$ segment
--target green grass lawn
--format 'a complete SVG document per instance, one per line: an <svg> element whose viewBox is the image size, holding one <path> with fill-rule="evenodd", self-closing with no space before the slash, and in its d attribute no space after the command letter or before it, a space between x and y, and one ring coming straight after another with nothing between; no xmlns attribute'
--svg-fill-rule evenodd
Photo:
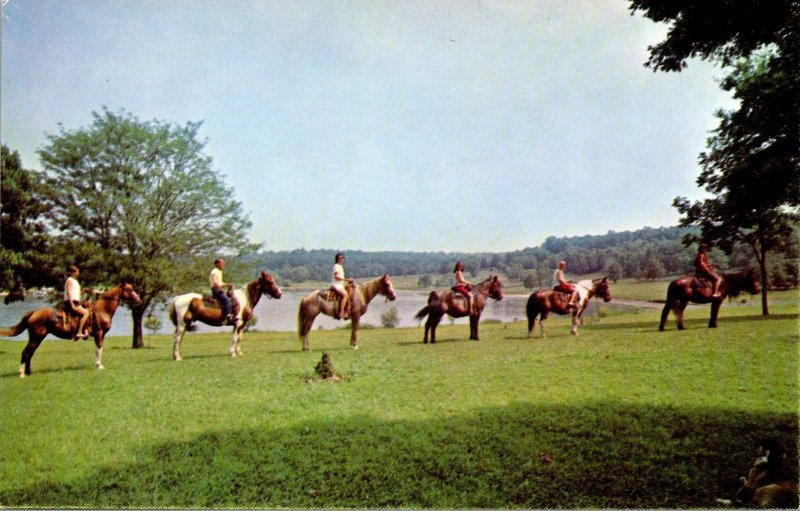
<svg viewBox="0 0 800 511"><path fill-rule="evenodd" d="M33 358L32 376L20 381L16 372L23 343L0 340L0 403L2 423L0 458L0 507L56 507L437 508L715 508L715 498L729 498L754 458L757 439L768 435L784 441L791 459L797 461L798 413L798 304L790 301L771 306L772 316L763 318L757 305L722 308L719 329L706 329L708 309L689 310L686 331L657 332L658 311L617 312L592 319L572 338L565 318L550 318L547 338L527 340L523 322L482 324L480 342L468 342L468 325L440 325L437 345L422 345L422 328L362 330L357 351L350 350L348 331L311 331L312 352L302 352L295 334L251 332L245 336L243 358L227 358L228 334L187 334L182 347L184 361L172 362L170 336L146 336L147 349L130 350L128 337L107 339L103 371L93 370L93 345L47 339ZM328 351L342 382L310 380L323 351Z"/></svg>

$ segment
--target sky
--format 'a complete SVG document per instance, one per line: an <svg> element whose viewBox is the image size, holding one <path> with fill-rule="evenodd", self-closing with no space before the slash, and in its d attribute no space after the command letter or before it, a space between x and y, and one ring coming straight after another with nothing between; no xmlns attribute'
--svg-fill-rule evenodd
<svg viewBox="0 0 800 511"><path fill-rule="evenodd" d="M648 46L663 41L667 27L630 13L626 0L531 0L523 1L237 0L2 0L2 74L0 78L0 140L19 155L25 168L42 169L36 151L47 143L47 135L90 126L93 112L126 110L143 121L157 120L181 125L201 120L205 151L253 224L248 236L265 250L318 249L435 252L503 252L538 246L549 236L580 236L677 225L679 215L671 204L675 197L703 198L695 183L708 134L718 125L715 112L735 105L718 84L724 72L710 64L693 59L682 73L655 73L644 66Z"/></svg>

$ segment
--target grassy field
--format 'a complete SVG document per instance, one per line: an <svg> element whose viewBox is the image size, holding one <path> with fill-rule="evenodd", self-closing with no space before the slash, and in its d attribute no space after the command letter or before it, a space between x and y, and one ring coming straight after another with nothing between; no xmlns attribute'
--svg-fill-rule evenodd
<svg viewBox="0 0 800 511"><path fill-rule="evenodd" d="M754 458L757 439L770 435L783 441L792 460L797 460L798 414L798 303L786 301L771 307L772 315L763 319L757 304L723 308L718 330L706 329L708 309L689 310L686 331L657 332L658 311L614 312L589 320L577 338L569 336L565 318L551 318L546 339L526 340L524 323L487 323L481 327L482 341L469 342L467 325L441 326L437 345L422 345L422 329L371 329L360 332L360 351L350 351L346 330L311 332L312 352L303 353L294 333L246 333L243 358L227 358L228 334L189 334L183 344L184 362L172 362L169 336L146 336L147 349L131 350L128 337L107 340L104 372L92 369L93 345L47 339L33 359L33 376L20 381L16 371L23 343L0 340L0 398L2 433L0 456L0 507L113 507L492 508L715 508L715 498L729 498ZM326 350L342 380L336 383L314 380L314 367Z"/></svg>

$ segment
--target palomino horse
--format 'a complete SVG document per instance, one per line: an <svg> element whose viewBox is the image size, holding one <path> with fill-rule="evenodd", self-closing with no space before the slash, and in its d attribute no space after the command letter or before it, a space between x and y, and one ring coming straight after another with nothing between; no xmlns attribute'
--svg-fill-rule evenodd
<svg viewBox="0 0 800 511"><path fill-rule="evenodd" d="M176 362L182 360L180 345L186 331L192 331L194 327L193 322L199 321L212 326L222 327L226 325L222 309L218 304L214 305L204 304L204 297L196 292L176 296L171 303L169 309L170 320L176 327L174 335L173 358ZM253 309L257 304L261 296L265 294L277 299L281 298L282 292L271 275L262 271L258 278L248 284L245 288L233 291L240 305L240 309L235 319L230 346L228 352L231 357L242 356L241 345L244 327L252 316Z"/></svg>
<svg viewBox="0 0 800 511"><path fill-rule="evenodd" d="M468 310L466 297L452 289L443 291L435 290L430 293L428 300L428 304L414 316L419 322L427 315L423 343L427 344L430 331L430 343L436 343L436 328L445 314L455 318L469 316L470 326L470 340L479 340L479 321L487 299L503 300L502 284L497 276L493 276L474 286L472 290L476 295L473 301L473 311Z"/></svg>
<svg viewBox="0 0 800 511"><path fill-rule="evenodd" d="M568 295L551 289L540 289L530 295L526 307L528 322L528 338L530 339L537 317L540 317L540 327L541 337L545 338L544 323L551 311L561 315L571 314L568 308ZM579 297L578 308L571 311L572 316L571 335L577 335L578 326L591 298L597 296L608 302L612 299L609 288L607 276L591 280L581 280L575 284Z"/></svg>
<svg viewBox="0 0 800 511"><path fill-rule="evenodd" d="M73 332L78 326L78 317L51 307L35 309L25 314L16 326L0 330L0 335L13 337L18 335L27 329L29 333L29 340L22 352L19 373L21 378L31 374L31 360L35 352L48 333L63 339L72 338ZM91 304L91 315L87 324L94 339L96 347L95 365L97 369L104 369L102 362L102 356L104 337L111 327L112 319L120 303L125 302L135 306L140 303L140 299L130 284L124 282L103 293Z"/></svg>
<svg viewBox="0 0 800 511"><path fill-rule="evenodd" d="M684 330L684 319L683 314L688 302L702 304L711 303L711 313L708 328L716 328L720 307L724 299L728 296L737 297L743 290L755 295L760 292L756 271L751 268L737 273L723 274L723 280L719 287L719 297L711 296L712 283L705 280L700 280L695 277L689 276L676 279L669 284L666 301L662 313L659 330L664 331L670 310L674 311L676 316L678 329Z"/></svg>
<svg viewBox="0 0 800 511"><path fill-rule="evenodd" d="M385 274L364 284L356 284L351 299L351 337L350 344L353 349L358 349L357 340L357 333L361 318L367 311L369 302L379 294L384 295L388 300L393 301L397 298L388 274ZM324 299L322 295L326 290L317 290L310 293L301 300L298 313L298 327L303 351L310 351L308 336L316 317L321 313L334 318L338 310L338 302Z"/></svg>

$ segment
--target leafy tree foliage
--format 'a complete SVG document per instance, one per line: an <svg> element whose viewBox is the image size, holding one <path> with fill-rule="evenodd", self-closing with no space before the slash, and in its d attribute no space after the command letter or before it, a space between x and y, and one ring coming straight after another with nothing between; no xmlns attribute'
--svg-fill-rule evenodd
<svg viewBox="0 0 800 511"><path fill-rule="evenodd" d="M257 247L247 242L246 232L251 225L240 204L232 199L232 193L212 167L212 159L202 153L206 142L198 139L200 124L190 122L183 126L156 121L144 122L124 110L117 113L106 110L94 114L91 126L72 130L61 128L59 133L48 137L49 143L38 152L48 179L42 197L62 250L72 255L71 259L95 282L106 282L125 277L132 283L143 301L143 306L133 309L133 347L142 347L142 322L145 311L153 301L172 293L176 286L200 279L204 283L214 257L251 251Z"/></svg>
<svg viewBox="0 0 800 511"><path fill-rule="evenodd" d="M2 174L0 180L2 184L2 208L0 212L0 289L7 290L24 287L41 287L54 285L53 265L48 256L49 244L43 215L48 208L35 198L41 187L41 176L36 172L24 169L18 153L3 145L0 149L2 153Z"/></svg>
<svg viewBox="0 0 800 511"><path fill-rule="evenodd" d="M800 3L796 0L751 0L696 2L641 0L631 0L631 11L642 11L653 20L672 24L666 40L650 48L650 59L646 64L657 70L676 71L686 66L686 59L695 56L717 62L732 70L721 85L739 100L739 109L717 113L721 123L708 141L709 151L700 155L702 171L696 183L714 196L709 200L692 203L681 196L672 203L683 215L680 226L699 225L702 230L701 236L688 236L687 244L702 239L715 242L729 254L733 251L736 243L743 243L750 247L761 271L763 313L768 314L768 252L785 249L787 238L800 218L797 208L800 204Z"/></svg>

